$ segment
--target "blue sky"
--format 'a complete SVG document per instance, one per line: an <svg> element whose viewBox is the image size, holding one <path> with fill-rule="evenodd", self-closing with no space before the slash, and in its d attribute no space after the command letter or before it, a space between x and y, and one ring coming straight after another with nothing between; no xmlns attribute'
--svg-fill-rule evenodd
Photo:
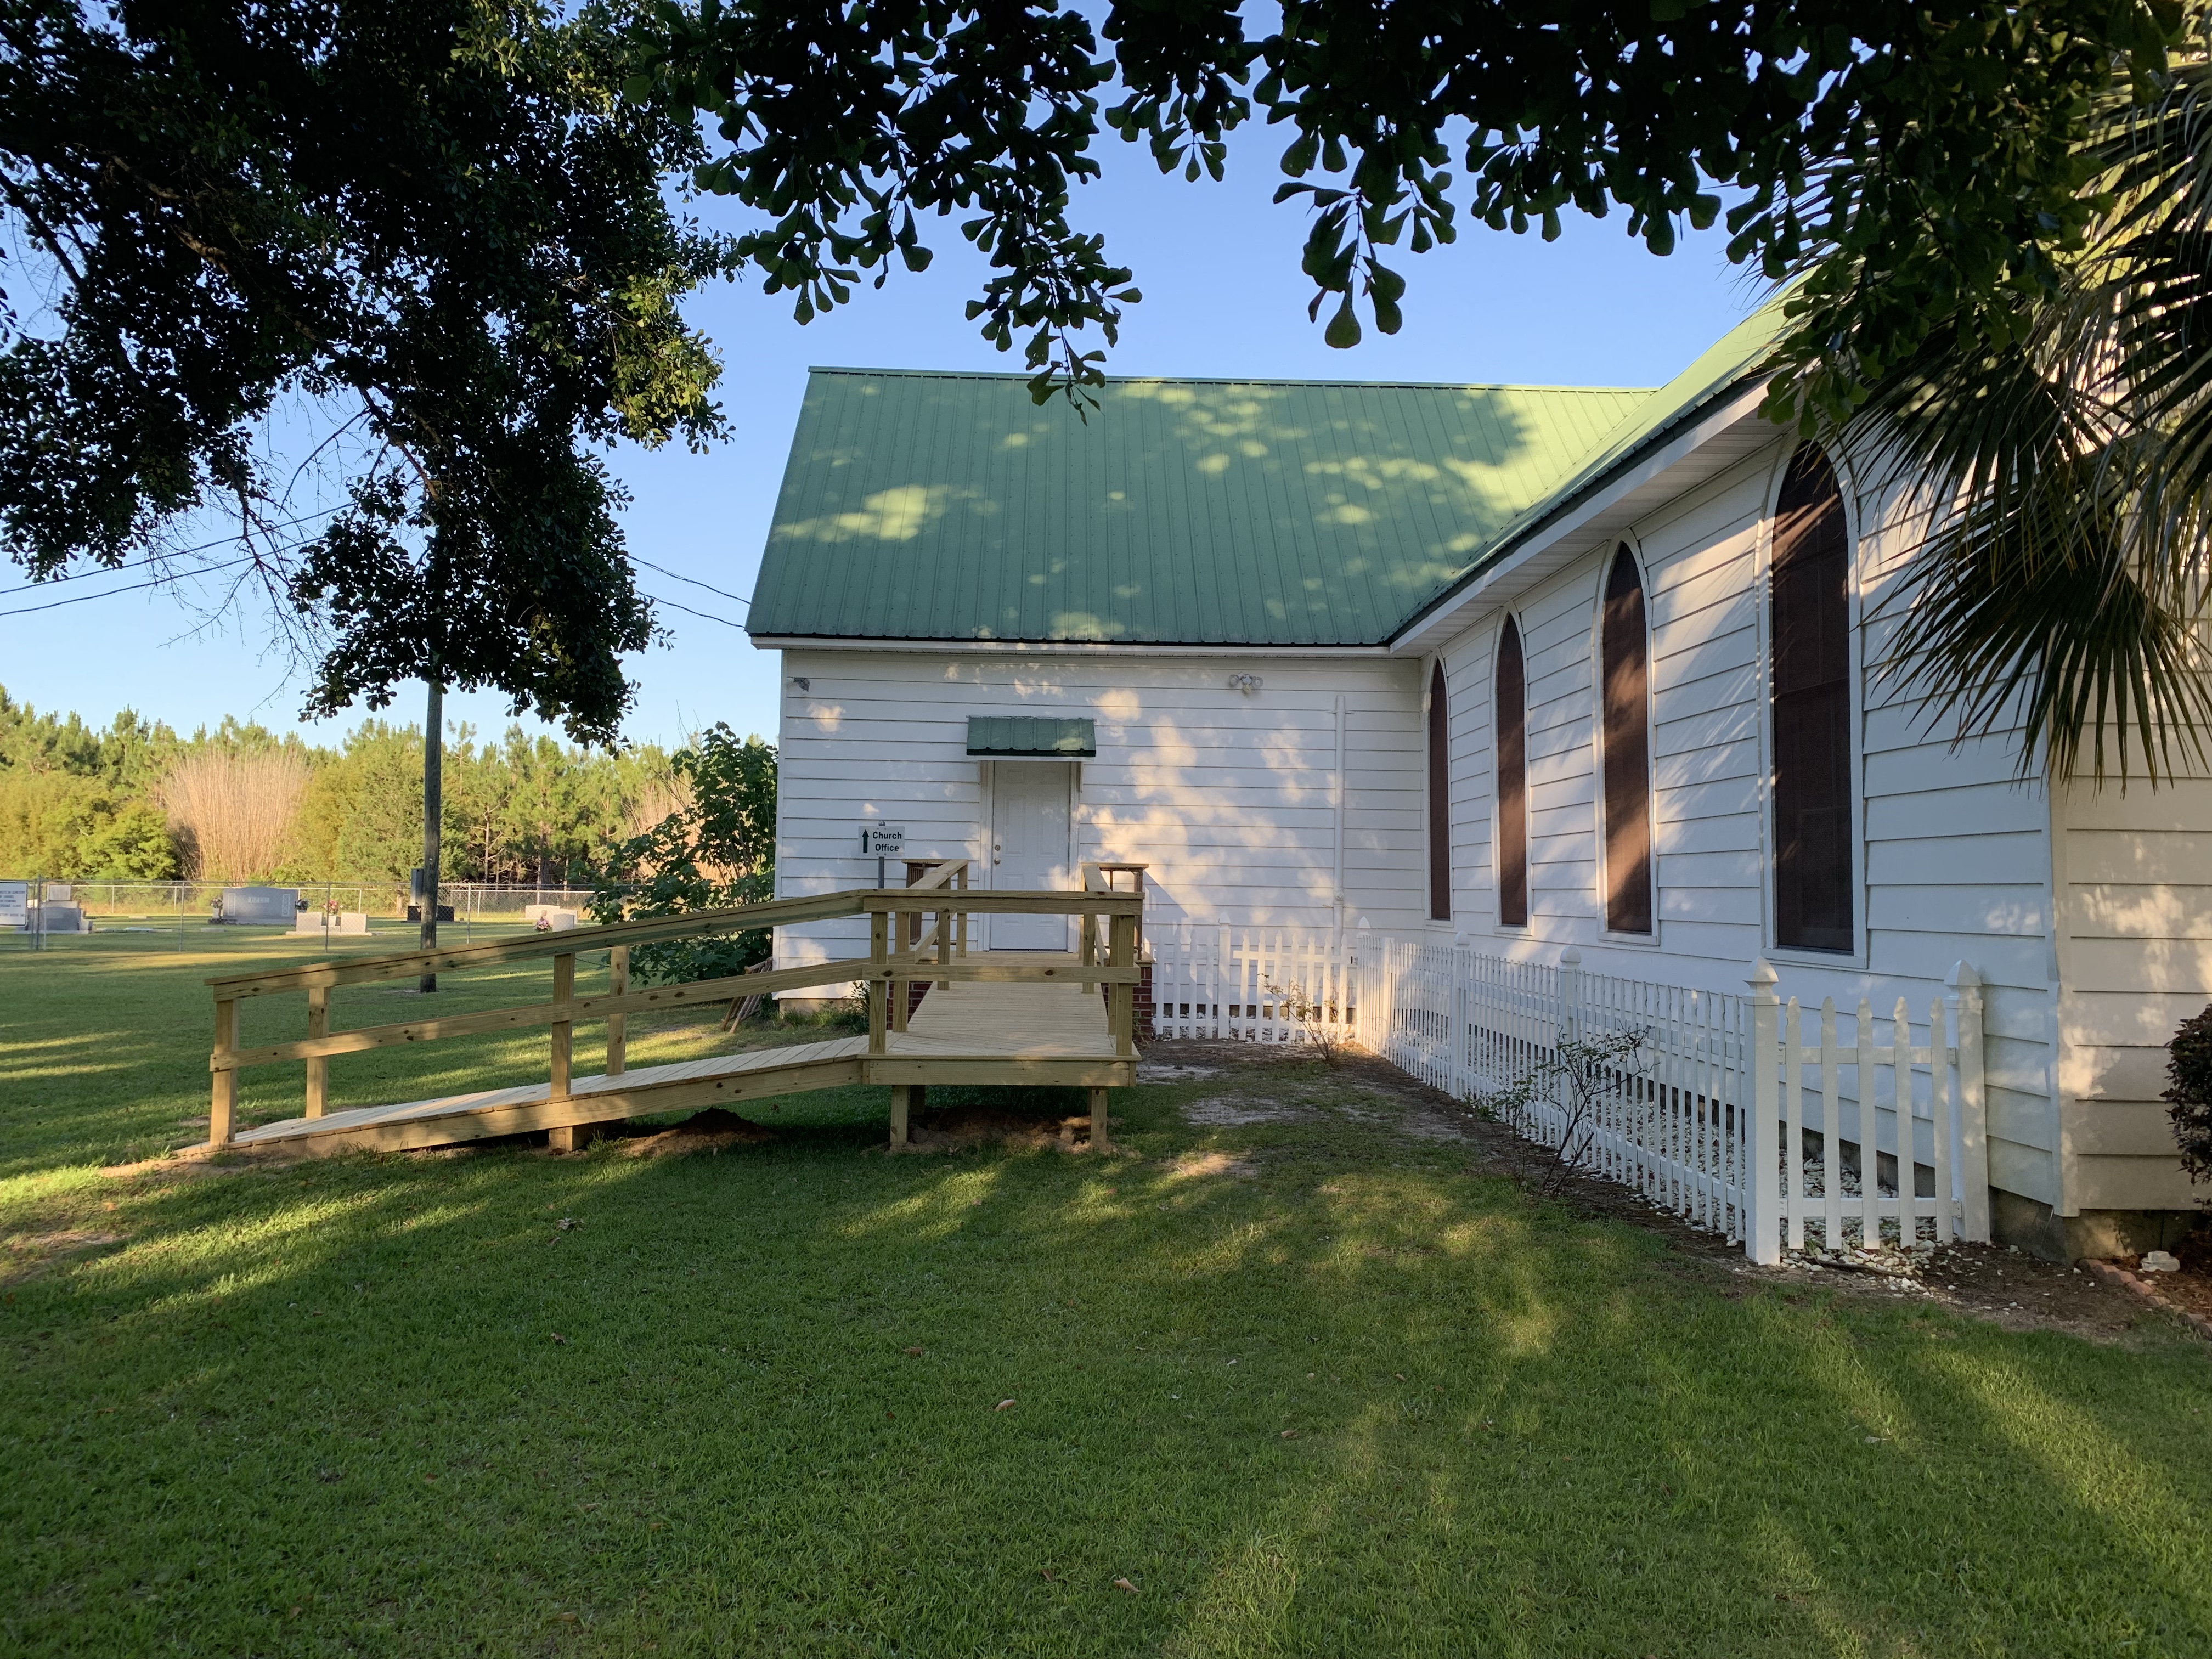
<svg viewBox="0 0 2212 1659"><path fill-rule="evenodd" d="M1759 291L1724 261L1718 234L1687 236L1668 258L1654 258L1626 235L1624 214L1603 222L1571 219L1555 244L1465 227L1456 245L1395 262L1411 281L1403 333L1334 352L1304 314L1311 289L1297 268L1307 216L1298 204L1271 204L1281 132L1255 131L1237 143L1224 184L1161 179L1139 149L1109 141L1104 179L1079 193L1077 214L1135 274L1146 299L1128 313L1109 374L1622 385L1656 384L1672 375L1753 307ZM787 296L763 297L755 285L722 285L696 298L689 313L721 351L731 437L708 453L618 451L611 463L635 497L625 519L631 551L642 560L740 596L750 592L809 365L1010 370L1021 365L984 344L962 314L981 269L948 220L927 224L939 257L927 274L906 275L802 328L790 319ZM360 714L310 726L296 722L301 690L253 610L195 634L198 613L157 589L0 621L0 682L16 700L78 712L99 724L126 705L186 731L231 714L331 742ZM664 743L716 719L773 736L777 665L735 628L664 610L673 641L630 661L640 693L625 735ZM648 568L639 573L647 592L741 623L743 607ZM502 701L485 694L448 697L447 715L495 732L506 723ZM135 578L102 576L52 591L52 598L125 586ZM0 611L48 597L5 591ZM419 700L406 696L392 713L419 719ZM0 591L21 587L13 568L0 572Z"/></svg>

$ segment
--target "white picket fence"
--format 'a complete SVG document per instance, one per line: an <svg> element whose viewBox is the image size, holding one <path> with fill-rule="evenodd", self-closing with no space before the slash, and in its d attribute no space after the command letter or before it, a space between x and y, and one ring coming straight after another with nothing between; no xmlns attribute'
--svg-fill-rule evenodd
<svg viewBox="0 0 2212 1659"><path fill-rule="evenodd" d="M1455 947L1386 938L1357 943L1350 965L1362 1044L1453 1097L1477 1104L1536 1074L1547 1086L1501 1110L1514 1128L1591 1172L1632 1187L1656 1206L1742 1243L1753 1259L1767 1263L1808 1243L1808 1227L1829 1249L1881 1240L1885 1221L1896 1241L1960 1238L1986 1243L1989 1232L1978 977L1962 962L1954 972L1951 994L1932 1003L1927 1039L1916 1043L1905 1002L1898 1000L1886 1044L1866 1001L1841 1036L1832 999L1813 1017L1794 998L1782 1004L1771 966L1754 964L1749 995L1700 991L1589 972L1571 948L1556 965L1504 959ZM1588 1046L1636 1033L1636 1051L1583 1069L1596 1083L1580 1109L1559 1077L1571 1042ZM1881 1194L1878 1172L1885 1127L1896 1165L1891 1193Z"/></svg>
<svg viewBox="0 0 2212 1659"><path fill-rule="evenodd" d="M1306 1041L1313 1030L1350 1038L1358 1025L1354 963L1329 930L1249 927L1183 921L1146 929L1145 945L1152 961L1152 1028L1158 1036L1218 1038L1282 1044ZM1305 1022L1296 1016L1301 1004L1314 1012Z"/></svg>
<svg viewBox="0 0 2212 1659"><path fill-rule="evenodd" d="M1489 1101L1512 1128L1591 1173L1632 1187L1655 1206L1741 1243L1754 1261L1776 1262L1784 1249L1990 1238L1979 978L1967 963L1957 964L1948 995L1932 1000L1917 1039L1904 1000L1880 1018L1863 999L1851 1014L1779 999L1771 967L1753 963L1747 994L1715 993L1589 971L1571 947L1555 963L1523 961L1389 936L1182 921L1148 929L1154 1035L1290 1044L1322 1034L1347 1036L1426 1084L1474 1106ZM1633 1033L1633 1050L1583 1069L1595 1085L1580 1105L1559 1078L1568 1044L1617 1048ZM1531 1075L1545 1085L1500 1102ZM1887 1192L1879 1173L1885 1155L1893 1168Z"/></svg>
<svg viewBox="0 0 2212 1659"><path fill-rule="evenodd" d="M1930 1221L1934 1239L1989 1242L1990 1232L1982 1046L1982 1000L1978 974L1963 961L1952 970L1949 994L1929 1002L1924 1042L1915 1043L1907 1000L1898 997L1888 1017L1888 1042L1877 1043L1878 1024L1869 999L1858 1001L1848 1040L1840 1040L1835 1000L1825 998L1816 1015L1793 997L1782 1005L1774 994L1775 971L1762 960L1751 975L1756 1045L1778 1062L1759 1069L1754 1115L1759 1124L1776 1124L1778 1146L1799 1155L1760 1162L1753 1214L1767 1219L1754 1233L1750 1253L1763 1262L1778 1260L1781 1248L1802 1249L1811 1224L1831 1249L1847 1240L1855 1220L1859 1241L1878 1239L1886 1219L1900 1238L1919 1239L1921 1221ZM1879 1147L1882 1115L1891 1116L1895 1171L1892 1194L1883 1197L1863 1148ZM1845 1192L1844 1140L1856 1146L1856 1196ZM1930 1175L1929 1194L1919 1194L1918 1174Z"/></svg>
<svg viewBox="0 0 2212 1659"><path fill-rule="evenodd" d="M1655 1204L1735 1239L1747 1236L1750 1119L1741 1110L1753 1050L1747 1000L1588 972L1571 949L1558 965L1500 958L1460 948L1388 939L1368 949L1377 958L1374 985L1365 989L1366 1044L1431 1086L1473 1104L1506 1092L1523 1078L1559 1065L1563 1038L1586 1042L1640 1032L1642 1049L1620 1064L1596 1068L1601 1086L1581 1116L1556 1086L1501 1114L1516 1131L1555 1151L1566 1147L1577 1166L1633 1188Z"/></svg>

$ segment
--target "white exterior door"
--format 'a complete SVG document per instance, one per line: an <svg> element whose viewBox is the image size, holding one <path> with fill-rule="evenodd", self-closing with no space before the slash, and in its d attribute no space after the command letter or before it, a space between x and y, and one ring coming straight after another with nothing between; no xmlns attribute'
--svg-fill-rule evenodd
<svg viewBox="0 0 2212 1659"><path fill-rule="evenodd" d="M1061 763L997 763L994 775L990 885L997 890L1066 890L1073 887L1070 867L1072 768ZM989 948L1038 951L1064 951L1069 948L1069 917L999 915L990 918Z"/></svg>

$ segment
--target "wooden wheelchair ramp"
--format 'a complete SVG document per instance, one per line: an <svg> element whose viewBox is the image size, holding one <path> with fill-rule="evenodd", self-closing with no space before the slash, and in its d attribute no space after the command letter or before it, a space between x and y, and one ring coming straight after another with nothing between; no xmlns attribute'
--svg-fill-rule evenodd
<svg viewBox="0 0 2212 1659"><path fill-rule="evenodd" d="M1134 1083L1133 995L1139 897L1105 891L973 894L954 884L957 862L917 888L860 891L467 947L214 980L217 1012L210 1149L408 1150L544 1130L571 1146L589 1126L865 1083L890 1086L892 1143L902 1144L916 1091L934 1083L1079 1085L1091 1091L1094 1145L1105 1145L1108 1090ZM868 986L867 1034L635 1069L626 1066L625 1018L636 1010L720 1004L736 994L860 981ZM373 1048L538 1024L551 1028L548 1079L434 1098L330 1111L324 1109L331 1057ZM871 917L871 956L694 984L629 989L628 949L638 944L854 913ZM550 1003L331 1032L329 993L335 986L505 963L529 955L552 957L554 995ZM1076 952L965 952L968 912L1054 912L1081 916L1083 945ZM234 1127L237 1073L247 1066L305 1061L307 1109L301 1116L242 1129ZM236 1042L238 1000L289 989L307 992L309 1036L301 1041L242 1050ZM607 1073L569 1075L574 1024L592 1018L607 1021ZM606 951L609 972L605 995L576 995L575 958ZM929 987L908 1018L909 985Z"/></svg>

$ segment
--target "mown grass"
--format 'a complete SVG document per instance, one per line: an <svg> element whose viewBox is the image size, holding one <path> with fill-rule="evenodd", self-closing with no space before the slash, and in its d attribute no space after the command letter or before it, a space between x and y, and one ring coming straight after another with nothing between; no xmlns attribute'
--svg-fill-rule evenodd
<svg viewBox="0 0 2212 1659"><path fill-rule="evenodd" d="M2203 1346L2152 1332L2130 1349L2002 1330L1927 1308L1779 1291L1682 1257L1650 1232L1583 1218L1469 1167L1464 1149L1398 1133L1393 1097L1295 1064L1134 1092L1117 1107L1125 1156L881 1157L879 1091L795 1105L775 1146L680 1160L501 1151L462 1157L355 1158L189 1178L100 1176L95 1161L155 1148L204 1106L205 973L290 947L249 939L162 953L93 939L0 960L0 1215L20 1262L0 1315L9 1348L0 1645L13 1654L2203 1655L2212 1645L2212 1373ZM340 1063L339 1097L446 1086L457 1065L441 1048ZM1294 1121L1200 1130L1178 1109L1196 1091L1297 1101ZM714 1040L696 1029L643 1036L672 1052ZM536 1040L476 1052L535 1066ZM289 1110L273 1079L256 1111Z"/></svg>

